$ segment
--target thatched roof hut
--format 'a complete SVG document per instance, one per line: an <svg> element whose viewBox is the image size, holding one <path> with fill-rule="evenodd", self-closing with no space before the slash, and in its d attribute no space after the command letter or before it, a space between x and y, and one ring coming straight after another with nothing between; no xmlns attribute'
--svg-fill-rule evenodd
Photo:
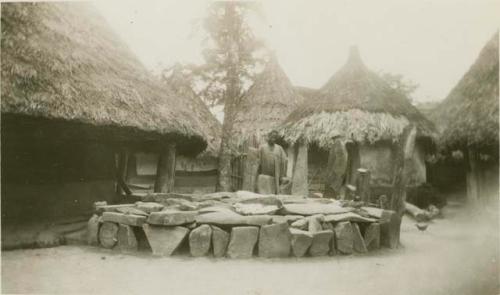
<svg viewBox="0 0 500 295"><path fill-rule="evenodd" d="M186 107L181 98L175 95L153 78L122 41L112 32L104 18L100 16L92 5L87 3L74 2L70 3L2 3L1 82L2 97L1 104L3 117L22 116L29 118L38 118L97 127L100 131L109 130L101 137L107 140L130 140L145 141L175 140L180 147L179 151L201 152L206 145L203 135L204 126L197 121L193 113Z"/></svg>
<svg viewBox="0 0 500 295"><path fill-rule="evenodd" d="M237 146L247 143L255 147L262 142L262 137L274 128L278 126L303 99L301 95L295 90L286 74L277 62L276 57L272 56L266 65L264 69L256 79L254 83L242 98L234 124L234 136Z"/></svg>
<svg viewBox="0 0 500 295"><path fill-rule="evenodd" d="M485 149L493 149L497 155L499 140L499 78L498 74L499 68L499 38L497 31L481 51L478 58L459 82L451 91L447 97L432 114L442 134L441 142L445 148L450 149L472 147L480 150Z"/></svg>
<svg viewBox="0 0 500 295"><path fill-rule="evenodd" d="M392 89L384 80L365 66L361 59L357 48L353 47L347 62L311 99L306 101L292 112L285 122L282 131L285 141L293 143L303 139L306 143L314 142L321 147L329 146L334 138L340 137L360 143L372 143L383 140L396 140L403 130L410 122L416 124L419 136L432 136L434 131L433 124L424 117L409 101L405 96Z"/></svg>
<svg viewBox="0 0 500 295"><path fill-rule="evenodd" d="M182 70L180 66L176 65L173 70L172 74L165 80L168 85L178 97L182 97L184 103L198 121L198 124L204 126L202 131L207 141L207 148L203 154L204 155L213 157L217 157L220 148L222 125L210 111L208 107L194 91L191 87L182 73Z"/></svg>

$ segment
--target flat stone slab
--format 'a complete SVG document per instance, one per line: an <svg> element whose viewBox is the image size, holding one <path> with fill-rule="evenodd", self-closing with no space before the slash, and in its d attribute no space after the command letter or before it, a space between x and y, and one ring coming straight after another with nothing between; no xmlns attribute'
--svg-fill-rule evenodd
<svg viewBox="0 0 500 295"><path fill-rule="evenodd" d="M248 203L250 204L242 203L237 203L233 205L235 212L242 215L270 215L274 214L280 209L278 206L274 205L265 205L257 203Z"/></svg>
<svg viewBox="0 0 500 295"><path fill-rule="evenodd" d="M303 216L299 215L275 215L271 216L273 224L274 223L281 223L286 222L289 224L293 223L293 222L304 218Z"/></svg>
<svg viewBox="0 0 500 295"><path fill-rule="evenodd" d="M313 232L313 237L311 247L310 245L309 254L312 256L325 256L329 254L331 245L331 241L334 237L334 235L333 231L329 230L324 230L326 231L321 231L314 233Z"/></svg>
<svg viewBox="0 0 500 295"><path fill-rule="evenodd" d="M94 214L89 220L87 224L87 241L88 245L96 246L99 245L99 237L98 239L99 233L99 229L102 221L100 217L99 216Z"/></svg>
<svg viewBox="0 0 500 295"><path fill-rule="evenodd" d="M227 232L216 226L211 226L212 230L212 241L213 251L214 257L222 257L225 255L229 242L230 235Z"/></svg>
<svg viewBox="0 0 500 295"><path fill-rule="evenodd" d="M230 240L227 251L227 256L230 258L251 258L253 254L254 249L258 239L259 232L259 228L254 226L246 226L242 227L233 227L230 236Z"/></svg>
<svg viewBox="0 0 500 295"><path fill-rule="evenodd" d="M197 211L182 211L166 209L158 212L152 212L147 219L147 223L155 225L160 225L175 226L187 224L195 222L195 218L198 213Z"/></svg>
<svg viewBox="0 0 500 295"><path fill-rule="evenodd" d="M165 206L161 204L156 202L136 202L136 205L138 209L143 211L149 214L153 212L157 212L162 210L164 207Z"/></svg>
<svg viewBox="0 0 500 295"><path fill-rule="evenodd" d="M347 221L343 222L340 222L336 224L334 228L336 241L336 249L342 254L352 254L354 249L354 240L352 224Z"/></svg>
<svg viewBox="0 0 500 295"><path fill-rule="evenodd" d="M164 226L157 226L146 224L144 224L143 227L147 239L153 251L153 255L158 256L171 256L174 252L180 245L186 237L188 235L189 229L179 226L168 227Z"/></svg>
<svg viewBox="0 0 500 295"><path fill-rule="evenodd" d="M372 223L367 226L365 230L364 237L365 243L368 250L375 250L380 248L380 224L376 223Z"/></svg>
<svg viewBox="0 0 500 295"><path fill-rule="evenodd" d="M99 233L99 241L102 247L109 249L114 248L118 241L118 236L117 238L119 228L118 224L113 222L103 222L103 223L100 228Z"/></svg>
<svg viewBox="0 0 500 295"><path fill-rule="evenodd" d="M146 221L147 217L139 215L131 214L127 214L112 212L104 212L102 215L102 221L105 222L112 222L117 223L134 226L142 226Z"/></svg>
<svg viewBox="0 0 500 295"><path fill-rule="evenodd" d="M189 243L190 251L191 255L195 257L206 256L209 254L211 244L212 236L212 230L210 226L205 224L198 227L192 230L189 235Z"/></svg>
<svg viewBox="0 0 500 295"><path fill-rule="evenodd" d="M361 207L362 210L366 212L371 217L378 219L382 218L383 211L385 211L386 210L374 207Z"/></svg>
<svg viewBox="0 0 500 295"><path fill-rule="evenodd" d="M338 205L331 203L327 204L315 203L294 203L290 204L283 204L283 211L287 214L309 215L324 214L324 215L345 213L354 210L353 208L342 207Z"/></svg>
<svg viewBox="0 0 500 295"><path fill-rule="evenodd" d="M148 213L145 212L135 207L119 207L121 208L117 208L116 211L117 212L125 214L129 214L143 216L148 216Z"/></svg>
<svg viewBox="0 0 500 295"><path fill-rule="evenodd" d="M258 247L258 252L260 257L270 258L277 257L287 257L290 255L291 241L291 236L288 223L284 223L267 225L263 225L260 229Z"/></svg>
<svg viewBox="0 0 500 295"><path fill-rule="evenodd" d="M270 224L272 219L271 216L265 215L256 215L244 216L233 212L227 211L218 211L220 212L215 212L203 214L196 216L196 222L199 224L229 225L235 226L240 225L246 225L259 226L263 225Z"/></svg>
<svg viewBox="0 0 500 295"><path fill-rule="evenodd" d="M356 252L361 253L365 253L368 251L363 237L360 230L359 225L355 223L352 223L353 233L353 247Z"/></svg>
<svg viewBox="0 0 500 295"><path fill-rule="evenodd" d="M134 252L138 250L138 242L136 236L132 227L128 225L126 225L120 224L117 236L117 246L116 248L122 252Z"/></svg>
<svg viewBox="0 0 500 295"><path fill-rule="evenodd" d="M313 234L306 231L299 230L294 228L290 228L291 236L291 240L292 254L296 257L301 257L305 255L309 249L312 243L313 239Z"/></svg>
<svg viewBox="0 0 500 295"><path fill-rule="evenodd" d="M325 221L328 222L340 222L344 221L357 222L376 222L377 220L378 219L364 217L358 214L351 212L346 212L348 213L334 214L325 216Z"/></svg>
<svg viewBox="0 0 500 295"><path fill-rule="evenodd" d="M135 204L125 204L111 205L107 205L106 202L97 202L95 205L95 209L96 213L100 215L105 212L117 212L117 209L120 208L124 208L135 207Z"/></svg>

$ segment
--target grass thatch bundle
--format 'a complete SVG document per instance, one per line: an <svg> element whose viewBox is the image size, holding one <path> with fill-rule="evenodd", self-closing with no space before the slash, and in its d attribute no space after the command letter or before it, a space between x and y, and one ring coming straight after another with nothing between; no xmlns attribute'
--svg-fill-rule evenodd
<svg viewBox="0 0 500 295"><path fill-rule="evenodd" d="M381 140L397 140L403 130L410 122L416 124L419 136L430 137L434 136L434 126L409 101L405 96L394 90L381 78L366 67L361 60L358 51L354 48L351 52L348 62L315 94L309 90L314 96L307 100L292 112L280 129L283 136L286 141L293 143L299 140L304 140L308 143L315 142L322 147L328 146L334 137L342 137L346 140L371 143Z"/></svg>
<svg viewBox="0 0 500 295"><path fill-rule="evenodd" d="M263 138L271 130L278 126L303 99L293 86L274 56L269 61L263 71L257 78L254 83L242 98L238 108L237 114L233 129L233 136L236 146L240 146L245 143L255 146L263 142Z"/></svg>
<svg viewBox="0 0 500 295"><path fill-rule="evenodd" d="M24 115L83 123L98 126L125 127L136 131L133 135L159 139L172 137L195 147L199 151L205 148L205 144L200 125L182 100L153 78L125 45L111 30L106 22L91 4L82 2L54 3L3 3L1 19L2 34L1 45L2 113Z"/></svg>
<svg viewBox="0 0 500 295"><path fill-rule="evenodd" d="M441 142L446 149L450 149L466 147L472 147L480 149L489 148L498 149L499 139L499 73L499 61L498 57L499 51L499 41L498 32L496 32L493 37L481 51L478 58L459 82L451 91L447 98L436 108L432 115L436 122L442 134Z"/></svg>

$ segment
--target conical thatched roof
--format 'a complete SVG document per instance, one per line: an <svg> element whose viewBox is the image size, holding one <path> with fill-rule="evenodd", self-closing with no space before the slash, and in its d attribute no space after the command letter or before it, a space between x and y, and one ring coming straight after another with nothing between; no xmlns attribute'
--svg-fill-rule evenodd
<svg viewBox="0 0 500 295"><path fill-rule="evenodd" d="M270 131L279 125L304 98L295 90L290 81L278 63L276 57L272 56L269 60L264 69L258 76L253 84L241 99L233 129L237 146L247 142L251 145L255 146L261 143L263 138Z"/></svg>
<svg viewBox="0 0 500 295"><path fill-rule="evenodd" d="M499 38L497 32L481 51L478 58L459 82L451 91L447 97L437 108L433 113L432 117L436 122L442 134L441 141L446 148L456 148L469 146L478 148L491 147L498 147L499 139L499 77L498 73L499 69Z"/></svg>
<svg viewBox="0 0 500 295"><path fill-rule="evenodd" d="M166 79L169 87L180 97L182 97L188 108L195 116L199 124L205 127L203 130L204 136L207 140L207 150L201 155L217 156L220 147L221 137L221 132L222 128L221 124L210 111L207 106L193 90L182 73L182 68L178 65L176 65L173 70L171 76Z"/></svg>
<svg viewBox="0 0 500 295"><path fill-rule="evenodd" d="M187 147L195 147L198 152L205 147L202 129L189 109L184 106L183 100L177 97L157 80L152 77L121 40L112 32L107 23L90 3L76 2L61 3L3 3L1 21L2 29L1 52L2 65L1 72L1 100L2 114L12 114L82 123L94 126L118 127L122 129L130 129L135 139L144 137L153 140L165 138L172 138Z"/></svg>
<svg viewBox="0 0 500 295"><path fill-rule="evenodd" d="M334 137L342 137L347 140L371 143L382 140L396 140L406 126L411 122L417 124L419 136L432 136L434 131L433 124L429 121L410 103L408 99L393 89L381 78L365 66L360 57L357 48L353 47L347 62L313 97L302 104L290 114L281 130L285 140L292 143L302 139L308 142L315 142L321 147L330 146Z"/></svg>

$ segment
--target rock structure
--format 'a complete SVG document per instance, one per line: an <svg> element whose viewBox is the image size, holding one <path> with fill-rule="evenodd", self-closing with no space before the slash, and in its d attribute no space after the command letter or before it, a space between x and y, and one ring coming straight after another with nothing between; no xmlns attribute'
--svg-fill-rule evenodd
<svg viewBox="0 0 500 295"><path fill-rule="evenodd" d="M398 217L395 212L374 207L355 208L343 205L339 201L320 198L304 198L286 195L261 195L249 192L241 191L233 193L217 193L202 195L191 195L171 193L161 194L157 193L144 196L139 202L132 204L108 205L101 202L95 206L95 215L88 221L88 244L128 253L141 250L141 245L147 245L154 256L170 256L177 253L188 253L194 257L207 256L246 259L256 255L265 258L341 255L364 253L378 249L382 246L394 248L399 238Z"/></svg>

